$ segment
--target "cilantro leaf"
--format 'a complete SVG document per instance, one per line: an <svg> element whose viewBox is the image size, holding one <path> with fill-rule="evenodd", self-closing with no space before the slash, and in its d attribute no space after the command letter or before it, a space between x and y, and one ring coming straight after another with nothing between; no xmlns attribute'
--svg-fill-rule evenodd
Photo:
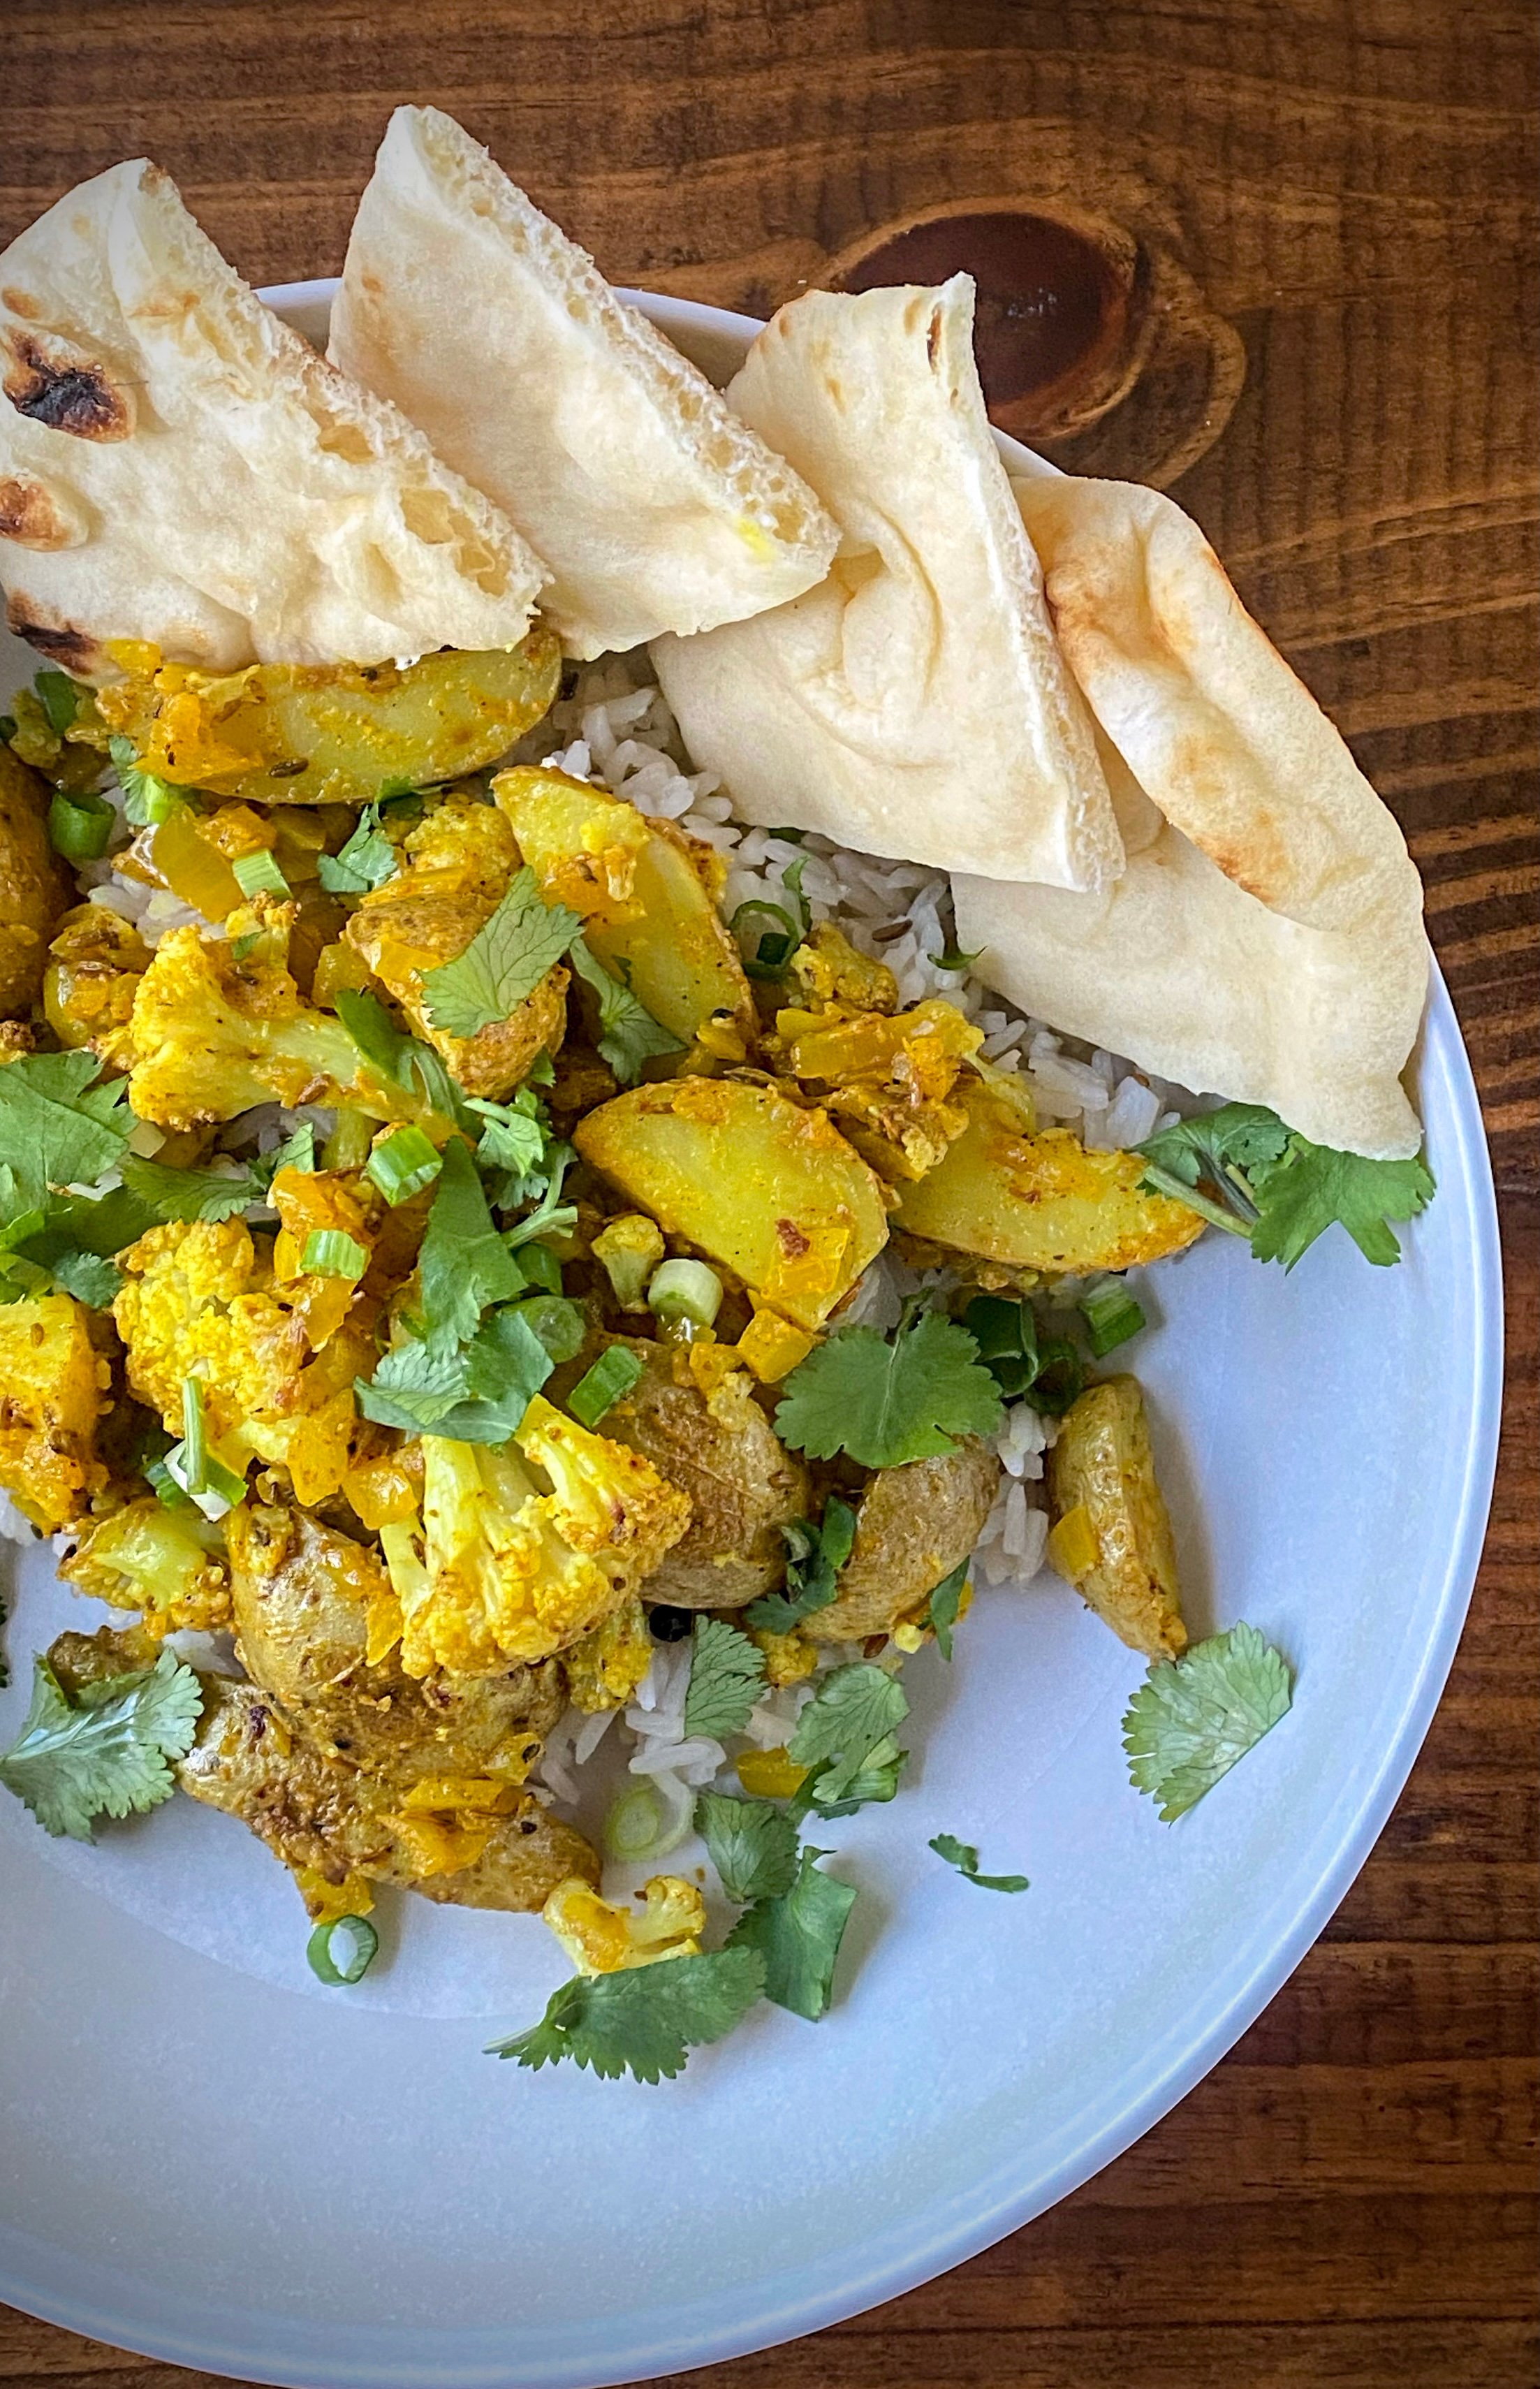
<svg viewBox="0 0 1540 2389"><path fill-rule="evenodd" d="M630 1084L638 1078L642 1065L649 1057L683 1050L682 1042L655 1019L620 979L612 975L593 955L580 934L571 940L569 959L575 971L597 998L600 1033L596 1049L622 1084Z"/></svg>
<svg viewBox="0 0 1540 2389"><path fill-rule="evenodd" d="M130 1156L121 1163L122 1182L163 1220L221 1222L266 1199L268 1173L245 1165L231 1170L197 1168L179 1169Z"/></svg>
<svg viewBox="0 0 1540 2389"><path fill-rule="evenodd" d="M951 1631L960 1615L962 1595L968 1581L970 1560L965 1557L932 1592L928 1608L928 1618L943 1658L949 1663L952 1657Z"/></svg>
<svg viewBox="0 0 1540 2389"><path fill-rule="evenodd" d="M867 1467L883 1468L952 1451L960 1436L994 1434L1002 1421L1003 1406L992 1375L978 1361L976 1341L967 1330L934 1309L899 1326L891 1345L871 1327L848 1327L835 1333L789 1373L775 1418L782 1441L818 1459L844 1451Z"/></svg>
<svg viewBox="0 0 1540 2389"><path fill-rule="evenodd" d="M786 1592L765 1595L749 1604L745 1614L751 1625L780 1634L791 1632L803 1619L830 1605L837 1596L837 1574L850 1557L856 1537L856 1512L837 1497L830 1496L821 1522L796 1521L782 1529L787 1547Z"/></svg>
<svg viewBox="0 0 1540 2389"><path fill-rule="evenodd" d="M494 1226L475 1162L465 1143L456 1136L443 1146L442 1165L419 1255L418 1271L422 1316L428 1342L436 1351L468 1343L475 1335L483 1310L492 1304L512 1299L526 1290L525 1275Z"/></svg>
<svg viewBox="0 0 1540 2389"><path fill-rule="evenodd" d="M831 1820L855 1815L863 1806L886 1804L896 1797L908 1755L890 1735L874 1744L851 1770L847 1764L829 1764L815 1769L790 1807L794 1814L815 1813Z"/></svg>
<svg viewBox="0 0 1540 2389"><path fill-rule="evenodd" d="M333 894L363 894L378 888L397 874L398 862L394 846L381 832L379 806L374 803L365 808L351 834L335 857L324 853L318 859L318 876L323 888Z"/></svg>
<svg viewBox="0 0 1540 2389"><path fill-rule="evenodd" d="M14 1172L15 1197L22 1208L45 1206L51 1191L74 1184L90 1185L121 1162L135 1123L126 1103L126 1080L120 1079L100 1085L101 1059L87 1050L74 1050L57 1054L22 1055L0 1071L0 1160Z"/></svg>
<svg viewBox="0 0 1540 2389"><path fill-rule="evenodd" d="M165 820L170 812L190 802L185 791L143 768L131 738L116 734L108 741L109 756L123 794L126 818L132 826L142 827Z"/></svg>
<svg viewBox="0 0 1540 2389"><path fill-rule="evenodd" d="M701 1735L716 1739L743 1730L760 1693L767 1667L763 1652L743 1632L723 1621L702 1616L695 1623L691 1671L682 1718L686 1736Z"/></svg>
<svg viewBox="0 0 1540 2389"><path fill-rule="evenodd" d="M56 1285L93 1309L107 1309L122 1288L122 1275L110 1258L74 1249L62 1251L49 1265Z"/></svg>
<svg viewBox="0 0 1540 2389"><path fill-rule="evenodd" d="M808 1847L802 1851L797 1874L791 1887L780 1896L759 1899L739 1918L728 1938L727 1950L757 1950L764 1961L766 1997L810 2021L819 2021L830 2007L834 1970L844 1934L858 1890L823 1872L815 1861L828 1853Z"/></svg>
<svg viewBox="0 0 1540 2389"><path fill-rule="evenodd" d="M165 1650L151 1670L102 1680L83 1689L76 1702L68 1700L46 1660L36 1658L32 1706L18 1740L0 1758L0 1782L19 1797L50 1834L89 1841L97 1814L121 1817L147 1810L170 1796L175 1786L171 1766L190 1749L204 1698L196 1674Z"/></svg>
<svg viewBox="0 0 1540 2389"><path fill-rule="evenodd" d="M1230 1104L1176 1123L1153 1135L1136 1150L1187 1188L1206 1182L1222 1194L1232 1184L1229 1174L1233 1168L1247 1175L1254 1169L1278 1161L1284 1153L1291 1133L1276 1114L1264 1106L1248 1104Z"/></svg>
<svg viewBox="0 0 1540 2389"><path fill-rule="evenodd" d="M764 1994L765 1961L753 1949L729 1948L716 1953L685 1956L593 1977L577 1976L556 1990L538 2025L489 2048L488 2053L513 2059L530 2071L566 2059L604 2078L631 2077L651 2084L679 2076L686 2064L688 2048L720 2040Z"/></svg>
<svg viewBox="0 0 1540 2389"><path fill-rule="evenodd" d="M772 1803L706 1791L697 1797L694 1813L695 1830L702 1835L728 1897L741 1904L790 1892L796 1876L798 1835L795 1820Z"/></svg>
<svg viewBox="0 0 1540 2389"><path fill-rule="evenodd" d="M483 1169L501 1169L509 1173L514 1184L504 1190L504 1203L518 1199L525 1185L538 1170L545 1154L547 1132L537 1097L527 1088L522 1088L504 1105L476 1098L465 1098L465 1108L483 1122L475 1157Z"/></svg>
<svg viewBox="0 0 1540 2389"><path fill-rule="evenodd" d="M1158 1799L1162 1820L1170 1823L1195 1805L1288 1711L1292 1698L1292 1673L1280 1654L1252 1626L1243 1623L1190 1648L1178 1661L1159 1663L1133 1697L1122 1724L1132 1783Z"/></svg>
<svg viewBox="0 0 1540 2389"><path fill-rule="evenodd" d="M948 1833L941 1833L932 1837L927 1846L968 1880L979 1887L1001 1893L1015 1894L1029 1888L1029 1880L1021 1874L987 1875L979 1872L979 1855L976 1847L965 1844Z"/></svg>
<svg viewBox="0 0 1540 2389"><path fill-rule="evenodd" d="M520 1424L530 1401L552 1373L553 1357L524 1311L532 1306L520 1305L491 1313L464 1349L438 1348L424 1341L410 1341L383 1355L372 1380L355 1380L354 1395L363 1417L410 1433L437 1435L462 1442L504 1444Z"/></svg>
<svg viewBox="0 0 1540 2389"><path fill-rule="evenodd" d="M1313 1243L1334 1222L1343 1225L1367 1259L1377 1266L1394 1265L1401 1258L1401 1246L1388 1221L1411 1220L1424 1209L1435 1192L1435 1182L1421 1156L1404 1160L1376 1160L1316 1145L1295 1134L1283 1159L1266 1171L1256 1192L1261 1215L1252 1229L1252 1252L1260 1260L1279 1259L1291 1271Z"/></svg>
<svg viewBox="0 0 1540 2389"><path fill-rule="evenodd" d="M397 1028L384 1005L372 993L341 989L335 998L337 1014L363 1059L382 1078L414 1093L419 1090L433 1112L457 1125L467 1137L475 1137L478 1131L440 1056L433 1049Z"/></svg>
<svg viewBox="0 0 1540 2389"><path fill-rule="evenodd" d="M909 1713L908 1698L897 1679L871 1662L858 1661L834 1669L822 1679L811 1701L803 1709L786 1749L795 1763L821 1769L812 1791L813 1803L826 1814L834 1813L831 1804L856 1797L856 1787L869 1765L880 1779L890 1771L894 1788L902 1754L883 1750ZM868 1790L863 1798L892 1797L892 1791Z"/></svg>
<svg viewBox="0 0 1540 2389"><path fill-rule="evenodd" d="M434 1028L456 1037L473 1037L484 1028L509 1018L567 950L580 926L580 916L565 905L547 905L541 897L533 869L526 864L517 872L491 916L457 958L423 974L426 1016Z"/></svg>

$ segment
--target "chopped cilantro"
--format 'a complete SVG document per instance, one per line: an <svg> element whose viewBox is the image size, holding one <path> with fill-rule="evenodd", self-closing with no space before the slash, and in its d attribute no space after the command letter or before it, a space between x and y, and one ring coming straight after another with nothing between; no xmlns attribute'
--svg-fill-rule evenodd
<svg viewBox="0 0 1540 2389"><path fill-rule="evenodd" d="M477 1135L477 1128L440 1056L433 1049L397 1028L384 1005L371 993L343 989L335 998L337 1016L365 1061L386 1080L414 1093L418 1089L434 1112L459 1126L469 1138Z"/></svg>
<svg viewBox="0 0 1540 2389"><path fill-rule="evenodd" d="M109 1258L75 1249L63 1252L49 1265L56 1285L93 1309L103 1309L109 1308L123 1285L121 1272Z"/></svg>
<svg viewBox="0 0 1540 2389"><path fill-rule="evenodd" d="M855 1510L836 1496L829 1497L821 1522L796 1521L782 1529L787 1548L786 1592L765 1595L749 1604L745 1616L753 1626L776 1633L789 1633L805 1618L830 1605L836 1596L838 1571L847 1563L854 1546L857 1521Z"/></svg>
<svg viewBox="0 0 1540 2389"><path fill-rule="evenodd" d="M729 1898L741 1904L789 1892L796 1877L798 1836L795 1822L783 1809L770 1802L706 1791L695 1803L694 1821Z"/></svg>
<svg viewBox="0 0 1540 2389"><path fill-rule="evenodd" d="M580 916L564 905L548 906L540 895L533 869L527 865L517 872L492 915L456 958L424 974L423 986L427 1018L434 1028L452 1036L470 1038L492 1024L507 1020L566 952L580 925Z"/></svg>
<svg viewBox="0 0 1540 2389"><path fill-rule="evenodd" d="M1425 1208L1436 1187L1422 1156L1403 1160L1375 1160L1314 1144L1260 1105L1229 1105L1164 1130L1138 1149L1148 1163L1142 1184L1185 1202L1217 1227L1248 1238L1257 1259L1279 1259L1289 1271L1333 1223L1343 1224L1369 1262L1387 1267L1400 1258L1400 1245L1388 1222L1408 1220Z"/></svg>
<svg viewBox="0 0 1540 2389"><path fill-rule="evenodd" d="M243 1164L228 1169L174 1168L130 1156L121 1165L124 1184L163 1220L220 1222L266 1200L269 1180L268 1171Z"/></svg>
<svg viewBox="0 0 1540 2389"><path fill-rule="evenodd" d="M933 1590L928 1605L928 1619L943 1658L949 1663L953 1655L951 1634L960 1614L962 1594L968 1580L970 1562L965 1558Z"/></svg>
<svg viewBox="0 0 1540 2389"><path fill-rule="evenodd" d="M703 1735L717 1739L743 1730L762 1688L766 1665L764 1654L744 1632L724 1621L701 1616L694 1626L691 1671L685 1703L683 1722L686 1736Z"/></svg>
<svg viewBox="0 0 1540 2389"><path fill-rule="evenodd" d="M532 2070L567 2059L606 2079L628 2075L650 2085L678 2076L685 2067L688 2048L721 2039L765 1992L766 1964L755 1949L730 1948L716 1953L690 1955L593 1977L577 1976L554 1992L539 2025L490 2047L488 2051Z"/></svg>
<svg viewBox="0 0 1540 2389"><path fill-rule="evenodd" d="M597 998L599 1027L597 1051L622 1084L630 1084L639 1077L643 1063L650 1057L683 1050L681 1040L660 1025L623 982L598 962L580 935L571 939L569 959L577 974Z"/></svg>
<svg viewBox="0 0 1540 2389"><path fill-rule="evenodd" d="M63 738L76 719L85 689L67 673L55 668L44 668L34 674L34 687L50 728L57 737Z"/></svg>
<svg viewBox="0 0 1540 2389"><path fill-rule="evenodd" d="M192 1743L202 1704L202 1691L194 1671L164 1650L151 1670L111 1677L83 1686L73 1703L67 1698L46 1659L36 1658L32 1706L17 1742L0 1758L0 1782L19 1796L50 1834L88 1841L97 1814L121 1817L147 1810L168 1798L175 1787L171 1763L185 1757Z"/></svg>
<svg viewBox="0 0 1540 2389"><path fill-rule="evenodd" d="M857 1661L833 1670L821 1680L811 1701L804 1708L786 1747L792 1761L819 1770L816 1779L804 1786L800 1798L824 1814L848 1813L842 1804L892 1798L903 1756L892 1743L893 1734L910 1712L908 1699L898 1680L872 1663Z"/></svg>
<svg viewBox="0 0 1540 2389"><path fill-rule="evenodd" d="M516 1199L523 1185L539 1169L545 1152L547 1132L538 1099L528 1088L522 1088L504 1105L476 1098L465 1098L465 1107L483 1123L477 1149L477 1161L482 1169L507 1171L514 1185L505 1193L505 1200Z"/></svg>
<svg viewBox="0 0 1540 2389"><path fill-rule="evenodd" d="M843 1450L867 1467L883 1468L952 1451L960 1437L994 1434L1004 1416L1000 1396L989 1371L979 1363L975 1340L967 1330L934 1309L901 1323L891 1344L872 1328L851 1327L837 1331L789 1374L775 1420L782 1441L816 1458L830 1458Z"/></svg>
<svg viewBox="0 0 1540 2389"><path fill-rule="evenodd" d="M384 1354L371 1381L355 1380L354 1392L362 1414L376 1423L416 1434L432 1434L465 1442L503 1444L516 1431L531 1400L552 1373L553 1357L524 1311L528 1306L517 1305L490 1313L464 1349L411 1340Z"/></svg>
<svg viewBox="0 0 1540 2389"><path fill-rule="evenodd" d="M524 1274L493 1223L470 1149L457 1137L447 1142L418 1262L421 1313L427 1342L438 1352L468 1343L475 1335L484 1309L513 1298L526 1290Z"/></svg>
<svg viewBox="0 0 1540 2389"><path fill-rule="evenodd" d="M939 1833L929 1840L928 1846L969 1881L979 1887L1001 1893L1017 1894L1029 1888L1029 1879L1020 1874L994 1875L984 1874L979 1870L979 1855L976 1847L963 1843L948 1833Z"/></svg>
<svg viewBox="0 0 1540 2389"><path fill-rule="evenodd" d="M966 951L949 943L939 952L928 957L937 968L949 973L961 974L971 969L983 952L983 949Z"/></svg>
<svg viewBox="0 0 1540 2389"><path fill-rule="evenodd" d="M739 1918L728 1939L728 1950L757 1950L765 1963L765 1995L772 2001L811 2021L821 2020L830 2007L834 1972L845 1929L858 1895L856 1889L823 1872L815 1862L828 1853L808 1846L802 1850L795 1883L780 1896L760 1898Z"/></svg>
<svg viewBox="0 0 1540 2389"><path fill-rule="evenodd" d="M1292 1674L1282 1655L1252 1626L1242 1623L1190 1649L1179 1660L1158 1663L1134 1696L1124 1719L1124 1744L1134 1785L1158 1800L1162 1820L1169 1823L1193 1807L1286 1713L1292 1702Z"/></svg>
<svg viewBox="0 0 1540 2389"><path fill-rule="evenodd" d="M0 1162L13 1172L16 1200L22 1208L43 1207L52 1193L73 1185L89 1186L121 1162L134 1126L122 1078L100 1084L101 1060L87 1050L20 1056L0 1071Z"/></svg>
<svg viewBox="0 0 1540 2389"><path fill-rule="evenodd" d="M118 735L109 739L109 755L123 793L126 817L131 825L140 828L161 823L190 801L185 792L142 768L131 739Z"/></svg>
<svg viewBox="0 0 1540 2389"><path fill-rule="evenodd" d="M318 876L323 888L333 894L362 895L380 888L395 875L398 866L395 848L381 832L379 806L375 803L365 808L350 836L336 856L322 854L318 861Z"/></svg>

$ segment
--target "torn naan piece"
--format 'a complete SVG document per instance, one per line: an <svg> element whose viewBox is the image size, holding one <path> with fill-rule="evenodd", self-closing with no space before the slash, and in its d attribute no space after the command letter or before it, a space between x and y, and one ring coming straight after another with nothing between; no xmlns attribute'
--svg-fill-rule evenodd
<svg viewBox="0 0 1540 2389"><path fill-rule="evenodd" d="M528 630L543 569L494 505L439 462L422 435L389 405L349 382L258 300L197 225L169 177L138 159L104 172L62 198L0 256L0 564L10 627L57 663L83 677L107 668L107 641L151 642L166 658L223 673L257 662L370 664L448 646L477 650L515 647Z"/></svg>
<svg viewBox="0 0 1540 2389"><path fill-rule="evenodd" d="M542 605L569 654L581 658L638 645L665 631L696 632L780 605L823 578L837 534L809 489L731 410L706 379L642 314L617 299L586 253L544 215L453 119L432 108L401 107L393 114L358 211L331 322L330 354L346 371L401 407L449 461L501 506L547 563L554 579Z"/></svg>
<svg viewBox="0 0 1540 2389"><path fill-rule="evenodd" d="M1417 1036L1429 976L1419 880L1397 825L1315 701L1241 607L1203 536L1170 500L1145 487L1046 476L1012 483L1042 562L1061 642L1098 720L1129 861L1122 878L1098 897L960 877L954 883L959 943L982 948L978 974L1030 1014L1195 1091L1266 1105L1312 1142L1383 1159L1416 1153L1421 1130L1399 1079Z"/></svg>
<svg viewBox="0 0 1540 2389"><path fill-rule="evenodd" d="M792 824L880 856L1075 888L1105 888L1122 867L1122 845L1085 707L1053 637L1038 568L990 432L972 350L974 284L961 274L939 288L885 287L853 296L813 291L784 307L756 340L727 396L746 419L810 481L841 527L840 553L823 584L775 612L693 639L655 642L653 659L695 763L721 773L739 814L760 825Z"/></svg>

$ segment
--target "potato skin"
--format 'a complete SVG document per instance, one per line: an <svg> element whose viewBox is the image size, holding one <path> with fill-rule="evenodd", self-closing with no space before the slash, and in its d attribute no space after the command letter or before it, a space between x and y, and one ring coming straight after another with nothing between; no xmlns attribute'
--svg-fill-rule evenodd
<svg viewBox="0 0 1540 2389"><path fill-rule="evenodd" d="M1166 1507L1156 1477L1142 1393L1132 1375L1116 1375L1088 1386L1065 1414L1048 1461L1048 1482L1054 1522L1083 1503L1097 1539L1100 1559L1075 1588L1126 1644L1153 1658L1174 1658L1185 1648L1189 1638L1181 1615L1175 1548Z"/></svg>
<svg viewBox="0 0 1540 2389"><path fill-rule="evenodd" d="M968 1126L939 1164L918 1182L902 1187L896 1225L929 1242L1002 1267L1050 1275L1121 1271L1181 1250L1203 1233L1204 1221L1185 1205L1139 1188L1145 1163L1137 1154L1088 1150L1064 1129L1027 1131L1021 1112L1002 1100L981 1080L957 1092L968 1110Z"/></svg>
<svg viewBox="0 0 1540 2389"><path fill-rule="evenodd" d="M51 849L46 829L47 786L5 745L0 743L0 1016L16 1017L28 1012L40 994L50 939L72 895L69 878Z"/></svg>
<svg viewBox="0 0 1540 2389"><path fill-rule="evenodd" d="M735 1610L783 1582L786 1562L782 1527L808 1513L809 1489L807 1467L780 1443L743 1370L732 1372L708 1397L691 1380L676 1380L671 1348L641 1339L616 1339L645 1363L642 1379L604 1416L603 1434L637 1450L692 1499L692 1526L646 1583L646 1600L688 1609Z"/></svg>
<svg viewBox="0 0 1540 2389"><path fill-rule="evenodd" d="M818 1329L887 1240L887 1216L880 1181L821 1110L801 1107L773 1088L741 1080L690 1077L632 1089L590 1114L573 1132L579 1154L664 1229L724 1265L769 1305L805 1328Z"/></svg>
<svg viewBox="0 0 1540 2389"><path fill-rule="evenodd" d="M371 1550L297 1510L248 1503L231 1514L226 1531L231 1563L231 1600L239 1656L252 1679L322 1750L366 1769L381 1781L405 1786L425 1777L507 1773L521 1780L530 1746L551 1730L565 1705L561 1672L554 1665L514 1666L484 1680L450 1683L435 1675L422 1681L405 1676L396 1652L371 1667L365 1660L367 1605L372 1595L389 1595L383 1565Z"/></svg>
<svg viewBox="0 0 1540 2389"><path fill-rule="evenodd" d="M840 1574L835 1602L804 1620L800 1630L811 1641L834 1643L892 1631L895 1625L922 1608L931 1593L973 1551L992 1506L1000 1473L1000 1462L978 1437L968 1437L950 1453L879 1471L871 1480L859 1507L856 1539L850 1558Z"/></svg>

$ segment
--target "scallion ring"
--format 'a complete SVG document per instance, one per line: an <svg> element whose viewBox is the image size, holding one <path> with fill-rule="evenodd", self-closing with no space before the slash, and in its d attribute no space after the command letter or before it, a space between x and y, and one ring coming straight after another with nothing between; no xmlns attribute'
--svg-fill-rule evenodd
<svg viewBox="0 0 1540 2389"><path fill-rule="evenodd" d="M351 1986L360 1981L372 1964L379 1946L378 1933L365 1918L349 1914L317 1925L307 1942L306 1958L314 1975L327 1987ZM337 1935L345 1936L341 1957L336 1952Z"/></svg>
<svg viewBox="0 0 1540 2389"><path fill-rule="evenodd" d="M582 1425L593 1430L619 1399L631 1389L643 1373L643 1364L634 1353L619 1344L607 1348L579 1380L567 1398L567 1409Z"/></svg>
<svg viewBox="0 0 1540 2389"><path fill-rule="evenodd" d="M286 899L291 892L289 883L271 850L260 848L233 858L231 868L243 895L249 899L265 894Z"/></svg>
<svg viewBox="0 0 1540 2389"><path fill-rule="evenodd" d="M713 1326L724 1295L721 1281L708 1265L693 1258L667 1259L655 1271L647 1289L646 1302L653 1314L667 1323L685 1322L698 1330Z"/></svg>
<svg viewBox="0 0 1540 2389"><path fill-rule="evenodd" d="M306 1274L338 1277L355 1283L363 1275L370 1258L368 1248L343 1231L335 1229L319 1229L308 1233L300 1258L301 1271Z"/></svg>
<svg viewBox="0 0 1540 2389"><path fill-rule="evenodd" d="M603 1841L607 1854L617 1860L644 1864L664 1857L681 1845L691 1831L694 1796L669 1774L640 1779L617 1797L604 1821Z"/></svg>
<svg viewBox="0 0 1540 2389"><path fill-rule="evenodd" d="M113 807L103 798L87 794L72 796L58 790L50 801L47 822L49 838L56 851L65 860L76 863L100 858L108 845L116 818Z"/></svg>
<svg viewBox="0 0 1540 2389"><path fill-rule="evenodd" d="M753 936L753 923L761 919L776 925L757 935L752 954L745 954L745 968L750 977L764 979L780 977L804 935L800 926L784 908L768 900L749 899L737 907L729 925L733 936Z"/></svg>
<svg viewBox="0 0 1540 2389"><path fill-rule="evenodd" d="M1094 1356L1101 1359L1140 1331L1147 1322L1141 1307L1121 1282L1114 1279L1087 1292L1079 1306Z"/></svg>

